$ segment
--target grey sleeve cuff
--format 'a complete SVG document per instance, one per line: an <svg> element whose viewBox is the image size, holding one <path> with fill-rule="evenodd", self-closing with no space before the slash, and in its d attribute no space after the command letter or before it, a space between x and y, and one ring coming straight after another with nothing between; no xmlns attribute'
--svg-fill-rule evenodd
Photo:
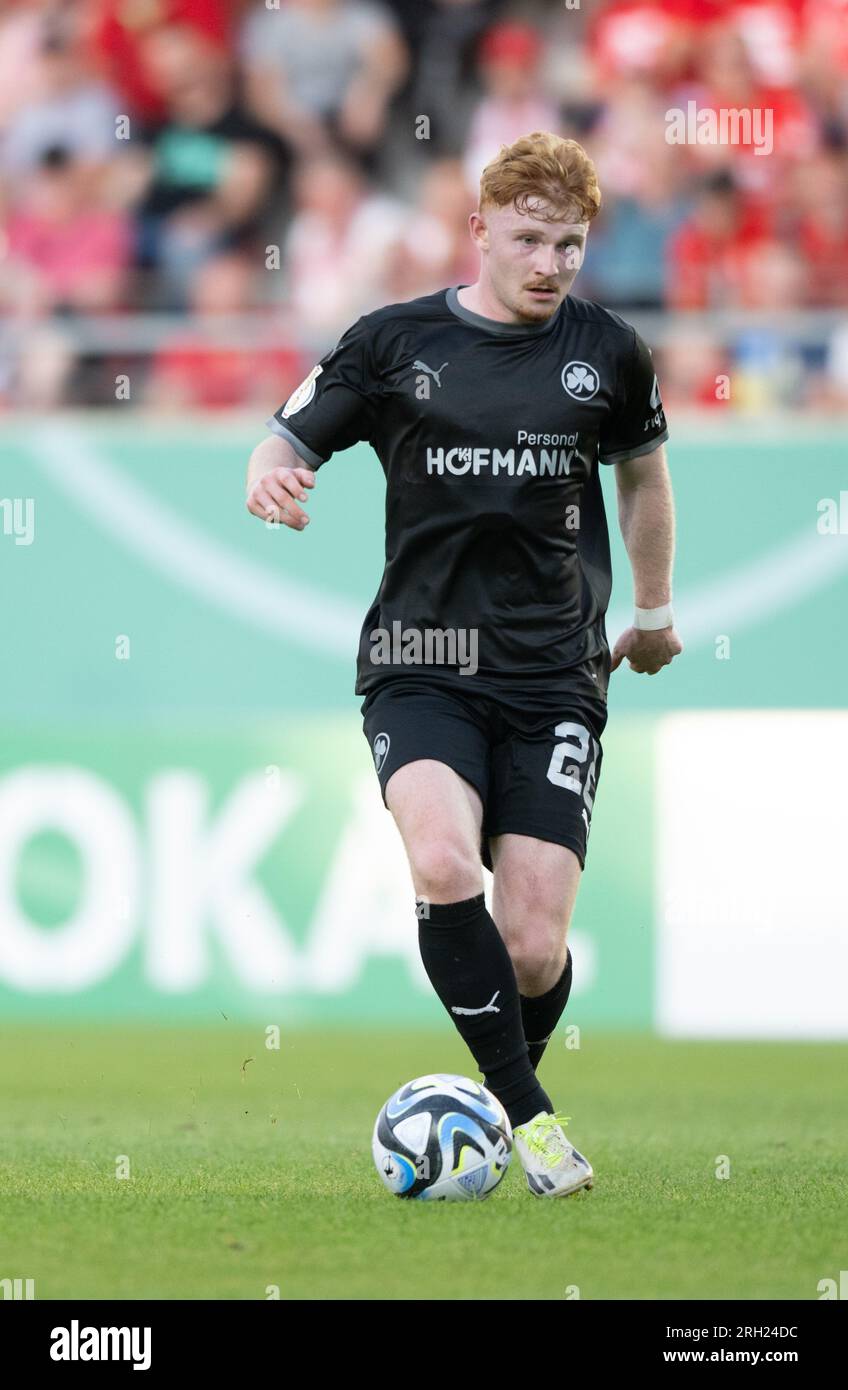
<svg viewBox="0 0 848 1390"><path fill-rule="evenodd" d="M311 449L295 434L273 416L265 422L268 429L288 442L309 467L317 470L326 460Z"/></svg>
<svg viewBox="0 0 848 1390"><path fill-rule="evenodd" d="M655 450L669 438L668 431L666 428L661 434L642 444L628 449L619 450L614 453L599 457L602 464L614 464L642 456Z"/></svg>

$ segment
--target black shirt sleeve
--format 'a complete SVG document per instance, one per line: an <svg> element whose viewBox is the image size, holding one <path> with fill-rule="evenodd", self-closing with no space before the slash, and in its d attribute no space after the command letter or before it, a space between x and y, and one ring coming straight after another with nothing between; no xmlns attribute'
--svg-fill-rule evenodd
<svg viewBox="0 0 848 1390"><path fill-rule="evenodd" d="M658 384L649 348L634 330L632 347L624 368L614 410L601 430L599 441L599 455L601 463L612 464L653 451L669 437Z"/></svg>
<svg viewBox="0 0 848 1390"><path fill-rule="evenodd" d="M379 384L373 358L370 328L365 318L360 318L341 338L336 346L322 358L284 404L266 423L268 428L286 439L310 467L316 469L334 453L346 449L361 440L371 440Z"/></svg>

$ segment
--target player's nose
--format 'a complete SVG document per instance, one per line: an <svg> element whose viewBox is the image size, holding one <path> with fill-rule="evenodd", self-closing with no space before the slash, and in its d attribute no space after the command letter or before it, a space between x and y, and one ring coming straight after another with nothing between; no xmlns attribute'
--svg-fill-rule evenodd
<svg viewBox="0 0 848 1390"><path fill-rule="evenodd" d="M558 278L558 268L555 248L551 246L538 248L534 262L534 270L539 277L549 283L554 284Z"/></svg>

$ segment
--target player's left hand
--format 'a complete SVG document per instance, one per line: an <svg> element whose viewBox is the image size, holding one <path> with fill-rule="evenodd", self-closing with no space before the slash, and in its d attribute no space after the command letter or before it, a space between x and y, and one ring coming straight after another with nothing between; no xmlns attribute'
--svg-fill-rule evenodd
<svg viewBox="0 0 848 1390"><path fill-rule="evenodd" d="M646 631L630 627L617 640L612 654L611 671L615 671L626 657L632 670L638 673L656 674L683 651L683 646L674 628L670 627L654 631Z"/></svg>

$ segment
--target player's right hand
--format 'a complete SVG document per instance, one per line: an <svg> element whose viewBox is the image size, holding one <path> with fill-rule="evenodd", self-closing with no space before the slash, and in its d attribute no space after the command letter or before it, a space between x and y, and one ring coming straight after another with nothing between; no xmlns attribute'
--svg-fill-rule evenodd
<svg viewBox="0 0 848 1390"><path fill-rule="evenodd" d="M307 467L279 466L266 473L255 482L248 493L246 504L249 512L267 522L282 524L299 531L305 529L310 519L295 500L307 501L307 490L315 486L315 473Z"/></svg>

